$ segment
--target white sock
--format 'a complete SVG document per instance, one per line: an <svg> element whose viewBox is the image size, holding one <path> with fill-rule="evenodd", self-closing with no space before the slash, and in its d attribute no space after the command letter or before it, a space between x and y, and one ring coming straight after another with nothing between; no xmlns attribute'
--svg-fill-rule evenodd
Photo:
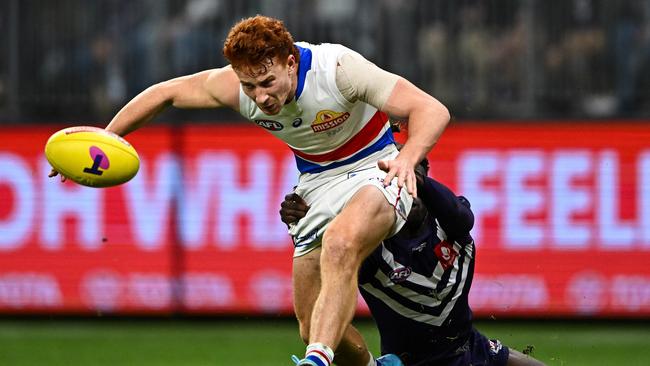
<svg viewBox="0 0 650 366"><path fill-rule="evenodd" d="M376 362L372 354L372 352L371 354L369 350L369 361L367 365L368 366L376 366Z"/></svg>
<svg viewBox="0 0 650 366"><path fill-rule="evenodd" d="M321 343L313 343L308 345L306 349L305 358L312 360L314 362L320 366L331 366L334 358L334 353L331 348Z"/></svg>

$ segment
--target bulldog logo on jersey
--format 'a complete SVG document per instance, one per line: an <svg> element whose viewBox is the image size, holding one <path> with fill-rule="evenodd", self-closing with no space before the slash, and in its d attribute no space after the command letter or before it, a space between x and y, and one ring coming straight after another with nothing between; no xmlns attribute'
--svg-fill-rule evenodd
<svg viewBox="0 0 650 366"><path fill-rule="evenodd" d="M329 110L320 110L317 114L315 119L311 125L313 131L317 133L329 130L338 126L344 123L350 116L350 112L336 112Z"/></svg>

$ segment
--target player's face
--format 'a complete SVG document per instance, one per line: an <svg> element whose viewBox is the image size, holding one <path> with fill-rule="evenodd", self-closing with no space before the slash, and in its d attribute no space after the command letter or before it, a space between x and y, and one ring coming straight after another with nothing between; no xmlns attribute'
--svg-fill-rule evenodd
<svg viewBox="0 0 650 366"><path fill-rule="evenodd" d="M238 76L244 92L248 97L255 101L256 105L267 115L275 115L279 113L284 105L290 102L294 98L297 79L296 74L297 64L294 56L291 54L285 62L281 62L277 57L267 65L262 66L258 72L251 73L250 70L242 70L234 69Z"/></svg>

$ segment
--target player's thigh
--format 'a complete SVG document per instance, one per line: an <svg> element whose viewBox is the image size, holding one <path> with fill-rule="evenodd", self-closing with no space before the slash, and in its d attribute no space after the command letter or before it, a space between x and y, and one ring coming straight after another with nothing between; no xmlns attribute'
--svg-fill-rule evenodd
<svg viewBox="0 0 650 366"><path fill-rule="evenodd" d="M317 248L304 255L298 257L294 257L293 262L293 271L292 275L293 285L294 311L302 329L303 325L308 330L312 311L320 290L320 257L321 249Z"/></svg>
<svg viewBox="0 0 650 366"><path fill-rule="evenodd" d="M344 249L360 255L360 259L364 258L388 235L396 221L396 215L394 207L390 205L381 191L373 185L366 185L358 190L351 198L342 210L332 221L326 230L323 239L323 246L325 251L330 251L334 248Z"/></svg>

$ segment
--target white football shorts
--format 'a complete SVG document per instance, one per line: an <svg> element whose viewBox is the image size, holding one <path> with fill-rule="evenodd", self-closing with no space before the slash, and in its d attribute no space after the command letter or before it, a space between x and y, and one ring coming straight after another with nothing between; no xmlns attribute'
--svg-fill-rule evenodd
<svg viewBox="0 0 650 366"><path fill-rule="evenodd" d="M383 180L387 173L379 169L377 165L378 160L394 159L399 153L393 144L355 163L314 174L305 173L301 175L295 193L302 197L310 207L306 215L296 223L289 225L289 233L293 238L295 247L294 252L294 257L302 256L321 245L323 235L329 223L343 208L355 193L363 186L372 185L378 188L396 211L396 221L391 229L389 236L393 235L399 231L404 224L412 205L413 199L407 192L406 187L400 189L397 184L397 178L393 179L390 186L384 187Z"/></svg>

